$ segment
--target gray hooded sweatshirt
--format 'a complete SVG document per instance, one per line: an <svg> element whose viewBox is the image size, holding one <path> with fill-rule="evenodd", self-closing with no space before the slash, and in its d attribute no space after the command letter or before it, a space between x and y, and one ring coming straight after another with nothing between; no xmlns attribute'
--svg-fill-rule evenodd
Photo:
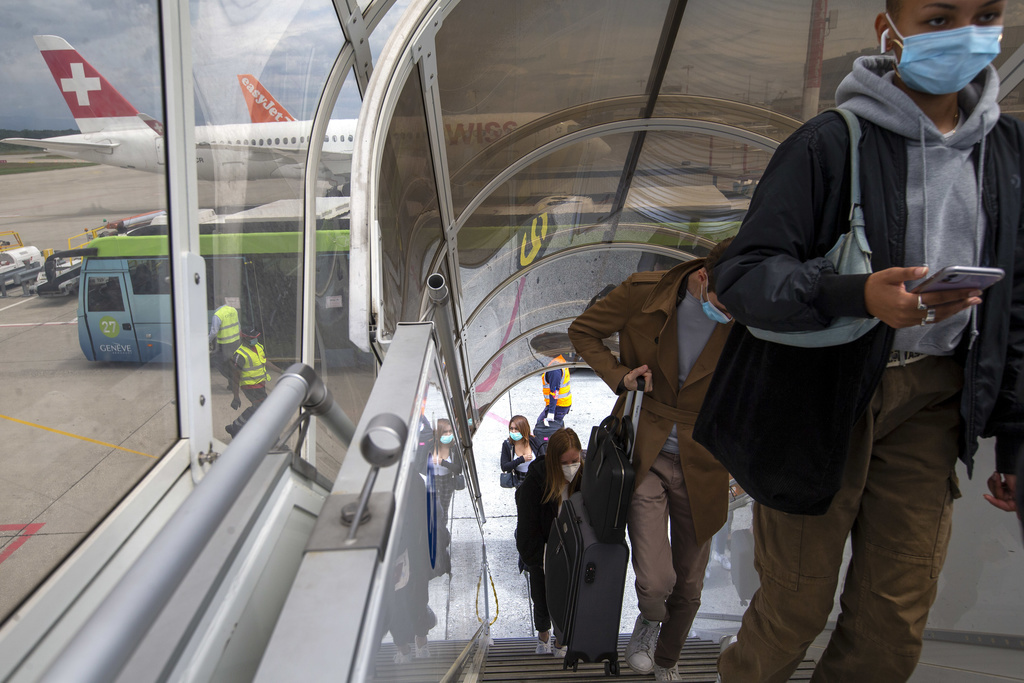
<svg viewBox="0 0 1024 683"><path fill-rule="evenodd" d="M994 68L988 65L959 95L960 119L954 131L944 135L907 95L893 84L895 59L891 57L878 56L857 58L852 71L842 82L836 92L836 104L877 125L907 138L907 174L906 197L908 211L905 241L905 267L928 265L930 274L950 265L979 266L986 222L981 203L981 194L985 137L995 126L1000 114L997 101L999 82ZM973 332L976 328L973 307L940 323L897 330L893 349L934 355L952 355L969 324ZM979 164L972 159L974 146L980 144ZM906 283L909 291L916 281Z"/></svg>

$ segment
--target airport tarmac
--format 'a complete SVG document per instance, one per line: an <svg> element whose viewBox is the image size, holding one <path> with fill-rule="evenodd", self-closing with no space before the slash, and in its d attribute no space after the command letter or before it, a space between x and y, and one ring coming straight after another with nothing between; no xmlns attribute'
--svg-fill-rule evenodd
<svg viewBox="0 0 1024 683"><path fill-rule="evenodd" d="M78 342L77 297L42 298L23 295L20 287L10 287L8 298L0 298L0 379L5 390L0 393L0 550L0 622L36 587L143 476L178 437L174 367L169 364L98 363L87 361ZM16 230L25 244L44 249L67 249L69 237L111 221L166 207L165 176L103 166L0 175L0 230ZM234 418L225 381L217 374L212 384L215 437L228 440L222 428ZM245 197L260 202L292 196L285 181L248 182ZM233 193L213 183L200 182L200 198L210 206ZM337 471L337 458L323 463L332 478ZM0 157L24 162L38 155L13 155Z"/></svg>
<svg viewBox="0 0 1024 683"><path fill-rule="evenodd" d="M78 168L0 175L0 231L13 230L19 232L24 243L43 249L68 249L68 239L83 232L126 217L167 208L165 175L98 165ZM301 197L297 180L261 180L237 182L198 181L200 207L233 211L241 207ZM44 155L0 155L0 160L23 162L34 159L45 161Z"/></svg>

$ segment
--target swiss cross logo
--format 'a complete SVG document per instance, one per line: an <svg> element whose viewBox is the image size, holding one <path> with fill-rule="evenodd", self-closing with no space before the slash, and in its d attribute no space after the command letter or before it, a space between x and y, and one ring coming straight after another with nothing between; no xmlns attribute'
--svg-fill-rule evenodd
<svg viewBox="0 0 1024 683"><path fill-rule="evenodd" d="M0 553L0 564L6 560L17 550L33 535L41 529L45 524L43 523L36 523L34 524L16 524L0 525L0 535L6 535L7 532L16 532L13 539Z"/></svg>
<svg viewBox="0 0 1024 683"><path fill-rule="evenodd" d="M77 97L77 102L79 106L90 106L89 91L99 91L101 88L101 82L99 77L86 77L83 63L80 62L70 63L71 73L71 78L64 78L60 79L62 91L66 93L74 92Z"/></svg>

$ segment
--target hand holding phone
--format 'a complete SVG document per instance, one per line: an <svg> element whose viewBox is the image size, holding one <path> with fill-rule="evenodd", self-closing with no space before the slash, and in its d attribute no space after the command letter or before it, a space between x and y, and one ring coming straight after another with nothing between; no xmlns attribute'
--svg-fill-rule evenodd
<svg viewBox="0 0 1024 683"><path fill-rule="evenodd" d="M911 292L918 294L939 291L968 289L975 290L983 290L1001 280L1005 274L1002 268L994 268L959 266L948 266L938 271L916 286Z"/></svg>

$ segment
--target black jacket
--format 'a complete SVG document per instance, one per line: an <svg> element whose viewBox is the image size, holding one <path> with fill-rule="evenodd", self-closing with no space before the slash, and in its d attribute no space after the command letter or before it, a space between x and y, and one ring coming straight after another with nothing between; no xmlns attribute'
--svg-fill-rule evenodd
<svg viewBox="0 0 1024 683"><path fill-rule="evenodd" d="M525 461L523 457L514 455L513 445L509 439L504 439L502 445L500 463L502 471L507 472L514 471L517 479L522 479L526 477L525 473L518 472L516 468ZM529 435L529 444L536 460L541 454L541 448L539 440L535 436Z"/></svg>
<svg viewBox="0 0 1024 683"><path fill-rule="evenodd" d="M724 349L694 435L730 468L750 467L763 496L776 495L774 507L807 512L807 490L819 496L817 511L823 512L840 482L852 426L866 408L885 368L896 331L881 323L858 341L836 347L803 349L765 342L752 337L743 325L783 331L823 329L837 315L868 317L864 301L865 276L839 276L823 256L849 227L849 134L837 113L825 113L810 120L777 149L760 182L741 230L715 270L717 295L738 321ZM1024 244L1021 180L1024 169L1024 125L1004 115L987 138L982 202L988 222L981 265L1002 267L1008 276L984 293L978 316L979 336L971 348L969 331L956 354L965 367L960 454L970 475L979 437L996 436L997 470L1011 473L1024 445ZM906 220L906 139L861 118L863 136L860 144L862 196L874 271L903 265ZM751 462L760 451L762 465Z"/></svg>
<svg viewBox="0 0 1024 683"><path fill-rule="evenodd" d="M558 510L558 501L542 502L546 483L545 461L543 457L533 460L528 470L526 478L515 492L518 515L516 534L516 543L519 554L524 563L531 567L542 566L545 546Z"/></svg>

